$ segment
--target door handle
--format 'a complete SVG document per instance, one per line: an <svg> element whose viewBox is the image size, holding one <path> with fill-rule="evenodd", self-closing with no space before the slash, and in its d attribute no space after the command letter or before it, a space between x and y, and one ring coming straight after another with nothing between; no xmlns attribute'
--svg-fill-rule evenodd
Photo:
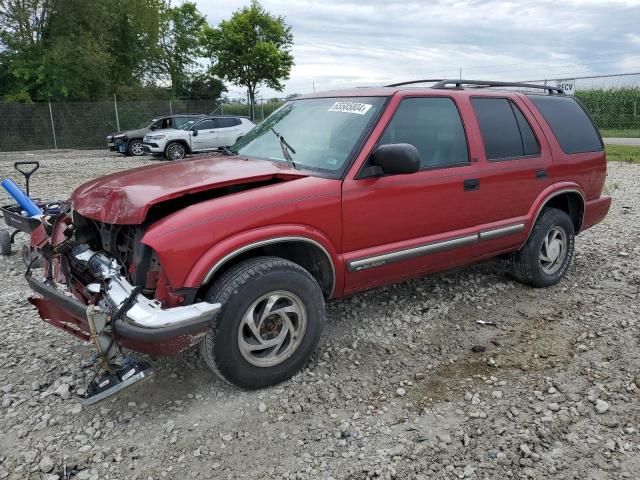
<svg viewBox="0 0 640 480"><path fill-rule="evenodd" d="M548 178L548 173L546 169L540 169L536 171L536 179L538 179L540 180Z"/></svg>
<svg viewBox="0 0 640 480"><path fill-rule="evenodd" d="M468 180L464 180L463 185L464 183L464 191L472 191L479 190L480 186L480 180L478 179L466 179Z"/></svg>

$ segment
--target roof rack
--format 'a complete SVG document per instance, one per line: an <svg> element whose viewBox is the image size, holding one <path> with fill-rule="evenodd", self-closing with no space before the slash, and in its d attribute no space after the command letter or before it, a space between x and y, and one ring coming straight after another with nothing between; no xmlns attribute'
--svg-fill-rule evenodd
<svg viewBox="0 0 640 480"><path fill-rule="evenodd" d="M437 89L454 88L461 89L465 85L473 86L477 88L504 87L515 87L546 90L551 95L555 94L564 95L564 90L558 87L553 86L515 82L486 81L474 80L452 79L426 79L422 80L409 81L386 85L386 87L397 87L407 85L422 83L428 83L435 82L431 88Z"/></svg>

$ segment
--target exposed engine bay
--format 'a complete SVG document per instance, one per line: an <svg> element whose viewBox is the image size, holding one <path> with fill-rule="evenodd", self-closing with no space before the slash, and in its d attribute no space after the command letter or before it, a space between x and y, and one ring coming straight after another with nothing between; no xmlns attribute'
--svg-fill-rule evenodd
<svg viewBox="0 0 640 480"><path fill-rule="evenodd" d="M102 224L70 212L70 205L64 205L59 215L42 218L42 226L32 233L32 244L41 257L43 270L28 267L26 277L32 289L44 297L31 299L44 320L77 336L93 343L103 373L89 385L84 403L95 403L150 375L148 363L135 361L123 353L123 347L152 354L158 351L182 351L198 342L221 305L201 302L173 306L185 302L184 296L173 295L163 279L161 268L151 249L140 242L144 231L142 226Z"/></svg>

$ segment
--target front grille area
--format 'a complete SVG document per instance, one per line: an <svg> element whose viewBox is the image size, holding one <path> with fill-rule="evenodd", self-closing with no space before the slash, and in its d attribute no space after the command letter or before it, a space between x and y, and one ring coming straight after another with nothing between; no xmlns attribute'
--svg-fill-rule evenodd
<svg viewBox="0 0 640 480"><path fill-rule="evenodd" d="M119 262L125 269L127 277L134 276L136 268L148 248L139 242L144 232L141 227L132 225L123 225L107 224L84 217L76 212L73 213L73 221L75 228L75 239L76 243L89 245L94 251L104 251Z"/></svg>

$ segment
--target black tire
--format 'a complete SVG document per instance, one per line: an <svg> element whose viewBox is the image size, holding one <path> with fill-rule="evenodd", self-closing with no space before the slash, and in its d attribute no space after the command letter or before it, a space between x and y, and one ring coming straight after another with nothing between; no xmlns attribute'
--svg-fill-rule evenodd
<svg viewBox="0 0 640 480"><path fill-rule="evenodd" d="M144 155L144 147L142 139L134 139L130 140L127 146L127 154L130 156L140 156Z"/></svg>
<svg viewBox="0 0 640 480"><path fill-rule="evenodd" d="M553 208L546 208L541 213L525 245L512 256L512 270L514 278L524 284L537 288L547 287L558 283L565 275L571 263L574 254L575 240L575 232L573 223L568 214L563 211ZM560 241L564 246L559 251L565 254L559 253L555 263L542 259L543 247L546 237L557 232L562 237L564 231L565 239Z"/></svg>
<svg viewBox="0 0 640 480"><path fill-rule="evenodd" d="M184 159L187 153L186 148L182 143L178 142L171 142L166 145L164 155L167 160L177 160Z"/></svg>
<svg viewBox="0 0 640 480"><path fill-rule="evenodd" d="M324 297L318 284L309 272L293 262L277 257L258 257L240 263L223 274L214 284L206 295L205 300L212 303L222 303L222 308L200 345L201 355L210 369L226 382L244 389L257 389L277 384L290 378L307 364L318 344L326 321ZM261 297L286 291L300 300L304 310L306 328L298 341L294 335L289 337L290 342L285 349L275 348L282 353L280 363L270 366L257 366L249 361L239 346L248 328L242 320L255 305L258 310ZM248 355L255 361L265 361L258 357L260 353ZM297 343L297 348L287 354L286 349ZM266 324L273 314L265 319ZM303 323L298 319L298 328Z"/></svg>
<svg viewBox="0 0 640 480"><path fill-rule="evenodd" d="M11 254L11 236L9 232L4 230L0 230L0 255L7 256Z"/></svg>

